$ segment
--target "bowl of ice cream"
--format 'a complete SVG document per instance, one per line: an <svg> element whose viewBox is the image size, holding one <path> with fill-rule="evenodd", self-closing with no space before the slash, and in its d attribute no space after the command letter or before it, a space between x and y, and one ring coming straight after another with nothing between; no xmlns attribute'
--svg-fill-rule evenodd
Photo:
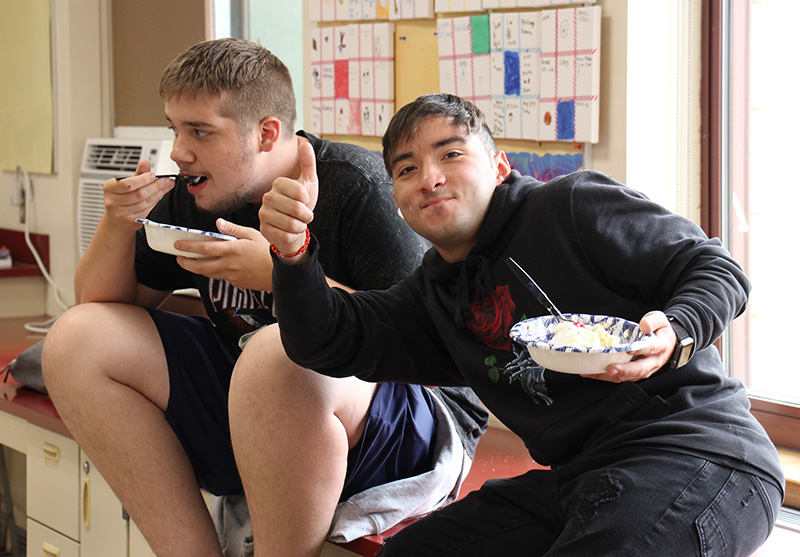
<svg viewBox="0 0 800 557"><path fill-rule="evenodd" d="M236 237L215 232L200 230L156 222L148 219L136 219L136 222L143 224L148 244L153 250L173 255L199 259L204 258L205 256L190 252L179 250L174 247L174 243L179 240L204 241L219 241L236 240Z"/></svg>
<svg viewBox="0 0 800 557"><path fill-rule="evenodd" d="M636 323L620 318L602 315L580 314L565 314L568 323L561 322L554 316L543 316L518 322L512 328L509 334L512 340L527 347L532 358L536 363L549 370L577 374L596 374L603 373L609 364L631 361L632 356L628 353L646 347L652 340L654 335L644 335Z"/></svg>

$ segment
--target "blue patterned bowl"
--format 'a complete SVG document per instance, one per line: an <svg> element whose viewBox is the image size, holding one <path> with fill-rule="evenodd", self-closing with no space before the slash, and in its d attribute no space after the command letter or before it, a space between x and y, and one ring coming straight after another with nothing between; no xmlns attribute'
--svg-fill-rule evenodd
<svg viewBox="0 0 800 557"><path fill-rule="evenodd" d="M534 361L548 370L577 374L592 374L603 373L609 364L630 361L632 357L628 352L638 350L650 344L654 335L644 335L636 323L624 319L601 315L577 314L565 314L566 319L589 325L601 324L607 332L620 340L619 345L606 347L568 346L553 344L553 334L551 330L558 322L554 316L543 316L522 321L515 324L509 334L511 339L520 344L525 345Z"/></svg>
<svg viewBox="0 0 800 557"><path fill-rule="evenodd" d="M155 222L147 219L136 219L137 222L145 225L145 232L148 244L153 250L173 255L178 255L196 259L200 259L206 257L195 253L179 250L174 247L175 241L180 240L205 241L236 240L236 237L213 232L194 229L173 225Z"/></svg>

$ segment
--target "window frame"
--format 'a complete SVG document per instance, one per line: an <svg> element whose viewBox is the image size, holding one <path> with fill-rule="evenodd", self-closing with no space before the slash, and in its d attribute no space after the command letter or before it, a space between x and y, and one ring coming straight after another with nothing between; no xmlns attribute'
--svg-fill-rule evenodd
<svg viewBox="0 0 800 557"><path fill-rule="evenodd" d="M747 165L747 110L742 109L749 104L747 88L748 42L741 40L732 40L731 37L748 36L749 0L703 0L702 15L702 59L701 106L702 117L701 146L701 226L710 237L724 238L737 233L730 230L726 197L731 190L746 194L748 170ZM750 394L751 410L777 446L800 450L800 406L787 402L755 396ZM724 356L734 362L747 358L746 347L731 348L723 341L716 344ZM747 252L733 252L734 258L746 262ZM731 327L738 327L747 327L746 319L738 319ZM726 83L727 75L733 75L734 83Z"/></svg>

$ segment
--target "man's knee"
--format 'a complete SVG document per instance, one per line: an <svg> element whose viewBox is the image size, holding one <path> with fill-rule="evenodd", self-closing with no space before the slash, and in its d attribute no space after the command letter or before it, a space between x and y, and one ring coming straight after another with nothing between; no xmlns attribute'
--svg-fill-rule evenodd
<svg viewBox="0 0 800 557"><path fill-rule="evenodd" d="M81 349L88 350L86 338L97 325L95 318L96 304L80 304L69 309L57 319L48 332L45 338L42 349L42 368L43 376L49 387L57 378L59 374Z"/></svg>
<svg viewBox="0 0 800 557"><path fill-rule="evenodd" d="M121 304L89 303L75 306L60 316L48 333L43 346L42 363L43 374L48 390L65 382L90 382L95 374L115 374L118 380L127 383L125 375L127 368L155 370L158 365L165 366L163 353L158 353L151 349L162 345L154 325L143 308Z"/></svg>
<svg viewBox="0 0 800 557"><path fill-rule="evenodd" d="M254 333L244 346L234 368L231 384L231 390L240 390L244 391L253 390L261 391L265 389L278 387L281 382L290 381L291 373L289 369L291 362L283 350L277 325L261 328Z"/></svg>

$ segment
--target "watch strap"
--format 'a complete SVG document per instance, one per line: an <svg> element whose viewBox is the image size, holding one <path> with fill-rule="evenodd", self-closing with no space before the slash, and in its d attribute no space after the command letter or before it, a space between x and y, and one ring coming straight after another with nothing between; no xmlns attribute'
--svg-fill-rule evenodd
<svg viewBox="0 0 800 557"><path fill-rule="evenodd" d="M674 317L670 316L668 319L676 335L677 339L675 348L669 362L670 367L674 369L681 367L687 363L694 350L694 341L687 329L677 321Z"/></svg>

